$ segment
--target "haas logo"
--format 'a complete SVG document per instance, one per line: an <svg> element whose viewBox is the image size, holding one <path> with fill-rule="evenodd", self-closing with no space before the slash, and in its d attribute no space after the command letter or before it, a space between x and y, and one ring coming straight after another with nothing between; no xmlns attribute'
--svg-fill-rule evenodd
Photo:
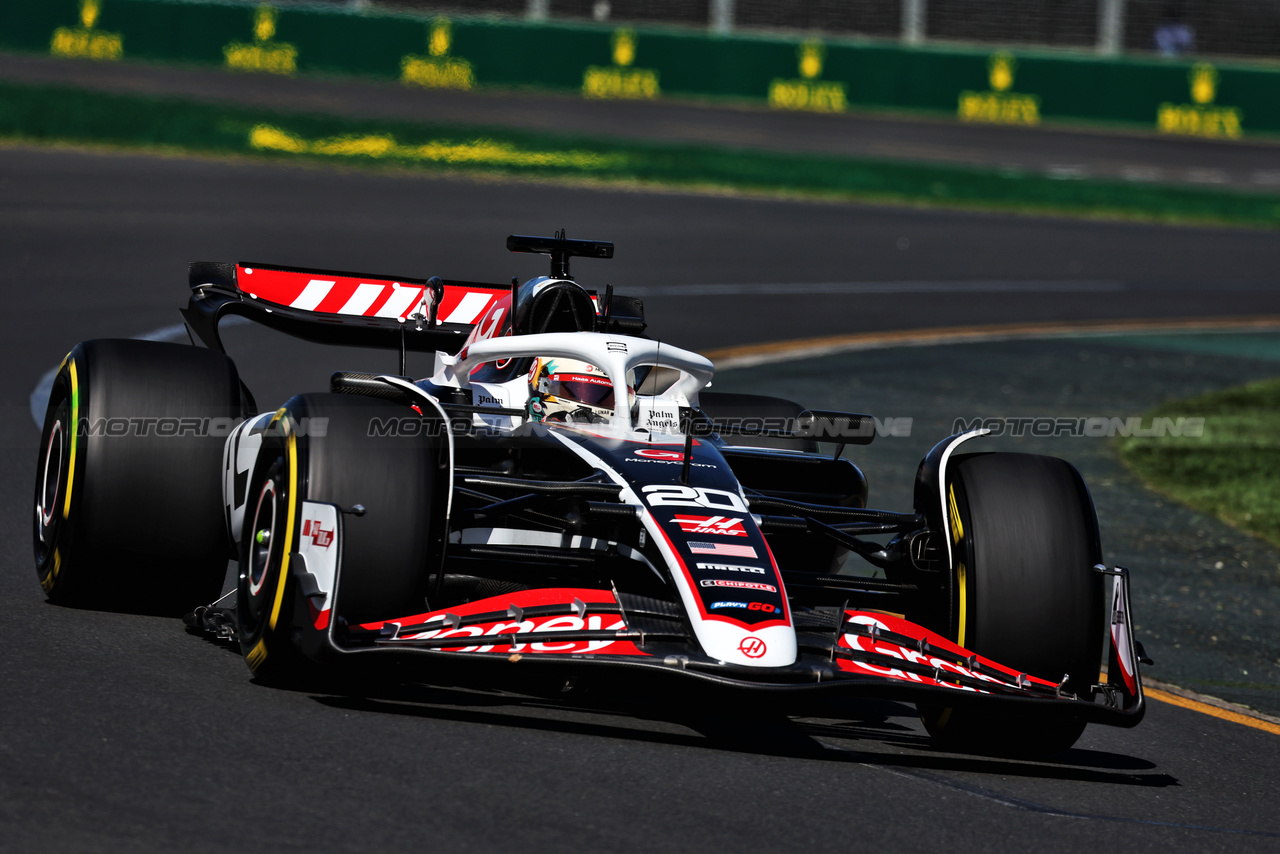
<svg viewBox="0 0 1280 854"><path fill-rule="evenodd" d="M326 530L322 528L319 520L305 520L302 531L304 537L310 537L313 545L323 548L329 548L332 544L334 537L334 533L333 529Z"/></svg>
<svg viewBox="0 0 1280 854"><path fill-rule="evenodd" d="M672 520L678 524L684 533L707 534L712 534L735 537L746 537L747 533L743 526L743 519L720 516L707 517L676 514Z"/></svg>
<svg viewBox="0 0 1280 854"><path fill-rule="evenodd" d="M759 658L765 655L767 651L767 647L764 641L757 637L752 636L748 636L741 641L738 648L741 653L750 658L755 659Z"/></svg>

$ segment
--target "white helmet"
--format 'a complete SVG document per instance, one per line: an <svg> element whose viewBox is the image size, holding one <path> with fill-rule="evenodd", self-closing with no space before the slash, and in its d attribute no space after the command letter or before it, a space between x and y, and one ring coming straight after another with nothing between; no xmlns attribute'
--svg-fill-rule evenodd
<svg viewBox="0 0 1280 854"><path fill-rule="evenodd" d="M615 403L612 382L604 371L586 362L560 357L541 357L534 360L529 376L529 405L530 419L535 421L592 423L609 420L613 416ZM628 387L629 405L634 398L634 391Z"/></svg>

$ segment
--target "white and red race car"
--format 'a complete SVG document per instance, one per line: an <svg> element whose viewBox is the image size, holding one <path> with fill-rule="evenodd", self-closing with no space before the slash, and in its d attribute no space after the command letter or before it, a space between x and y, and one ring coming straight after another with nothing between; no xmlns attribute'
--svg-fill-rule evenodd
<svg viewBox="0 0 1280 854"><path fill-rule="evenodd" d="M570 257L612 257L612 244L512 235L508 249L552 256L551 275L507 286L314 271L257 264L193 264L185 320L202 347L131 340L83 341L65 359L49 400L35 482L35 550L39 582L54 602L187 615L189 626L237 641L251 671L266 683L393 665L390 678L523 689L575 680L684 697L691 686L799 708L807 697L845 695L914 702L934 738L951 747L1000 752L1048 752L1071 746L1089 722L1133 727L1144 712L1136 646L1128 617L1128 571L1103 563L1093 502L1077 470L1060 459L1010 453L957 453L982 430L944 438L920 463L912 512L868 509L866 479L841 450L872 441L875 423L867 416L804 409L783 399L707 392L714 368L703 356L646 338L640 300L586 290L569 273ZM312 341L388 348L401 354L398 374L337 372L328 392L301 394L262 414L222 347L218 322L233 314ZM434 375L416 380L402 375L408 350L436 353ZM240 565L233 603L218 598L230 557Z"/></svg>

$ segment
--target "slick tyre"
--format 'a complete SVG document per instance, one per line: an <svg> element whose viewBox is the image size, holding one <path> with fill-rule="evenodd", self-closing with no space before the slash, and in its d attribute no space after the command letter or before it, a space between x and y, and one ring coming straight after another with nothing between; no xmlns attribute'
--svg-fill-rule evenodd
<svg viewBox="0 0 1280 854"><path fill-rule="evenodd" d="M60 604L176 616L219 597L230 553L221 486L223 441L241 415L241 384L233 362L220 353L183 345L150 341L105 339L82 342L70 353L56 374L46 412L35 473L34 553L38 580L51 601Z"/></svg>
<svg viewBox="0 0 1280 854"><path fill-rule="evenodd" d="M960 456L952 462L947 489L955 567L951 599L953 639L962 646L1010 667L1056 683L1067 677L1066 690L1089 699L1101 664L1104 613L1103 586L1093 568L1102 558L1096 516L1084 481L1071 465L1053 457L998 453ZM921 717L933 738L947 748L988 753L1043 755L1069 749L1083 731L1085 721L1048 709L993 709L971 706L951 708L921 705Z"/></svg>
<svg viewBox="0 0 1280 854"><path fill-rule="evenodd" d="M254 677L267 684L290 684L320 676L324 644L311 642L335 620L352 625L423 612L429 579L443 552L448 463L440 430L422 429L424 424L444 425L438 418L424 418L406 405L347 394L308 394L294 397L281 409L268 428L249 489L242 536L237 608L241 650ZM298 558L307 501L337 505L341 516L336 603L330 614L317 611L298 586ZM371 430L371 425L414 424L413 430Z"/></svg>
<svg viewBox="0 0 1280 854"><path fill-rule="evenodd" d="M304 681L315 675L315 666L300 654L295 633L296 581L288 574L297 513L294 506L297 499L296 440L269 438L263 444L248 494L237 584L236 615L241 651L251 672L265 684L284 685Z"/></svg>

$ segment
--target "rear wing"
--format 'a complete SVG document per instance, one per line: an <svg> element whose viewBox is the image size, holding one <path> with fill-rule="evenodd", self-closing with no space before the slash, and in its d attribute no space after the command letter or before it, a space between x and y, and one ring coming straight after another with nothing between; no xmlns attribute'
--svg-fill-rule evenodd
<svg viewBox="0 0 1280 854"><path fill-rule="evenodd" d="M218 327L224 316L236 315L311 342L407 351L455 353L462 348L472 328L499 302L511 300L514 287L437 278L426 279L329 271L253 263L194 262L189 265L190 300L182 315L195 336L209 348L225 353ZM641 330L643 326L643 309L638 299L624 302L638 311ZM633 319L618 316L610 325Z"/></svg>

